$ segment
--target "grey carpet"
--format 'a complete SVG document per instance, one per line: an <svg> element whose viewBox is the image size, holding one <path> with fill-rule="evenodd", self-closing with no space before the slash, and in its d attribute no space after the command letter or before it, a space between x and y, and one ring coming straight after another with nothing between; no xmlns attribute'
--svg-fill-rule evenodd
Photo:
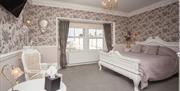
<svg viewBox="0 0 180 91"><path fill-rule="evenodd" d="M67 87L67 91L133 91L133 82L129 79L128 78L123 76L108 69L104 68L100 71L98 68L97 64L90 64L92 65L87 65L79 66L69 67L60 71L63 75L63 81L66 85ZM150 82L148 88L147 88L141 91L178 91L178 75L174 76L169 79L167 79L163 81L154 82Z"/></svg>

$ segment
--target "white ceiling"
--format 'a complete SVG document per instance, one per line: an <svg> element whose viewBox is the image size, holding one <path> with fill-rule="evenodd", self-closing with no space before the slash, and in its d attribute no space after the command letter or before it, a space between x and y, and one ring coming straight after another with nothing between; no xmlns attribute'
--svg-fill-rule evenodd
<svg viewBox="0 0 180 91"><path fill-rule="evenodd" d="M141 8L145 7L158 2L163 1L161 0L118 0L118 6L115 10L123 12L128 12L126 13L131 12L133 12L131 11L137 10ZM101 5L102 0L56 0L58 1L74 4L78 4L82 5L95 7L102 8Z"/></svg>
<svg viewBox="0 0 180 91"><path fill-rule="evenodd" d="M115 7L117 8L113 10L109 10L103 9L101 4L102 0L30 0L31 2L31 4L37 5L41 5L51 7L69 8L71 9L82 10L95 12L102 13L110 14L115 15L124 16L128 17L142 13L148 11L161 7L165 6L178 1L179 0L118 0L118 7Z"/></svg>

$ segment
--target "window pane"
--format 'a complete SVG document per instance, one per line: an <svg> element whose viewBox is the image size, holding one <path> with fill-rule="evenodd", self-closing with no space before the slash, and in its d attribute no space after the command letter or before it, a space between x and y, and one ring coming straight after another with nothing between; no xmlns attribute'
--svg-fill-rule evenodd
<svg viewBox="0 0 180 91"><path fill-rule="evenodd" d="M83 38L80 38L80 42L79 49L83 50L84 49L83 46Z"/></svg>
<svg viewBox="0 0 180 91"><path fill-rule="evenodd" d="M89 37L95 37L96 36L96 32L95 29L89 29L89 35L88 33Z"/></svg>
<svg viewBox="0 0 180 91"><path fill-rule="evenodd" d="M74 36L74 28L69 28L69 32L68 36Z"/></svg>
<svg viewBox="0 0 180 91"><path fill-rule="evenodd" d="M83 29L81 28L75 28L75 36L79 37L83 37Z"/></svg>
<svg viewBox="0 0 180 91"><path fill-rule="evenodd" d="M103 49L103 39L97 39L97 49Z"/></svg>
<svg viewBox="0 0 180 91"><path fill-rule="evenodd" d="M96 30L96 36L99 37L103 37L103 30Z"/></svg>
<svg viewBox="0 0 180 91"><path fill-rule="evenodd" d="M89 49L96 49L96 39L89 39Z"/></svg>
<svg viewBox="0 0 180 91"><path fill-rule="evenodd" d="M67 48L74 48L74 38L68 38L67 43Z"/></svg>
<svg viewBox="0 0 180 91"><path fill-rule="evenodd" d="M75 38L74 45L75 49L83 49L83 38Z"/></svg>
<svg viewBox="0 0 180 91"><path fill-rule="evenodd" d="M77 28L74 27L72 28L73 27L69 28L69 31L67 43L67 48L82 50L85 48L92 49L103 49L103 43L104 43L103 39L104 33L103 29L93 29L93 28L91 29ZM84 41L85 43L85 44L83 43ZM89 42L89 46L88 44Z"/></svg>

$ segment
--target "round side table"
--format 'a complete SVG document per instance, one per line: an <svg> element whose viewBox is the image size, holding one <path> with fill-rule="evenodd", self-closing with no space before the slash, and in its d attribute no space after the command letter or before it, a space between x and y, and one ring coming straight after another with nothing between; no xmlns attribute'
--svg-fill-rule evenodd
<svg viewBox="0 0 180 91"><path fill-rule="evenodd" d="M44 88L45 83L45 79L35 79L33 80L29 80L21 83L14 86L14 90L25 91L46 91ZM62 82L61 81L61 85L59 90L56 91L66 91L66 89L67 89L65 84ZM11 88L7 91L11 91L12 88Z"/></svg>

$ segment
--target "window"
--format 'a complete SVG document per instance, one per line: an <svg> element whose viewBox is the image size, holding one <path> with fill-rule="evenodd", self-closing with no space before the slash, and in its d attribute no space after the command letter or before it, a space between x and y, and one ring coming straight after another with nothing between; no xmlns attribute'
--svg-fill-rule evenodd
<svg viewBox="0 0 180 91"><path fill-rule="evenodd" d="M103 49L103 30L101 29L90 29L88 30L89 40L89 49Z"/></svg>
<svg viewBox="0 0 180 91"><path fill-rule="evenodd" d="M83 29L81 28L69 28L69 31L67 43L67 48L75 49L79 49L82 50L83 48L83 35L84 37Z"/></svg>
<svg viewBox="0 0 180 91"><path fill-rule="evenodd" d="M72 26L70 26L69 31L67 43L67 49L83 50L102 50L104 47L104 35L102 25L98 24L100 25L94 24L94 25L78 23L79 24L74 24L73 27L71 23L70 25Z"/></svg>

